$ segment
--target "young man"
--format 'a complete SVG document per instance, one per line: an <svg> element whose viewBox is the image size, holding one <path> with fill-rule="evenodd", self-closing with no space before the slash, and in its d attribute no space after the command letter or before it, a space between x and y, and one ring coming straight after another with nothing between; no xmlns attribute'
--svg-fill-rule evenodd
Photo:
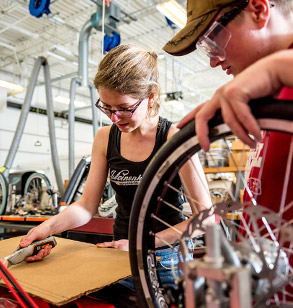
<svg viewBox="0 0 293 308"><path fill-rule="evenodd" d="M262 78L253 77L254 88L250 86L252 81L246 85L245 73L249 75L251 71L260 77L273 76L269 68L263 68L267 64L265 59L257 63L262 58L271 55L270 61L277 61L271 68L278 66L283 70L287 70L292 64L293 42L293 0L277 0L273 1L263 0L233 1L229 0L189 0L187 4L187 24L179 33L164 46L164 50L173 55L184 55L198 48L206 52L210 59L211 67L221 66L227 74L238 75L235 80L219 89L209 101L197 108L183 119L178 127L196 117L197 134L204 150L209 149L207 122L214 114L217 109L222 108L224 119L233 129L234 133L240 136L243 141L255 148L256 142L247 135L248 130L255 135L257 141L261 140L261 135L257 123L250 113L249 108L246 104L248 98L265 96L279 90L278 98L293 100L293 88L287 87L281 88L281 80L275 81L269 90L266 85L273 81L264 80L257 83ZM279 206L282 198L282 190L278 188L283 181L286 170L286 163L292 154L292 148L290 153L291 136L277 133L271 133L268 139L268 146L266 158L263 164L262 178L258 179L263 151L263 144L259 144L254 162L250 158L248 182L254 183L254 187L250 187L257 198L258 203L269 207L276 212L280 210ZM293 201L293 171L289 178L286 205ZM255 72L253 65L258 65L260 72ZM290 216L288 220L293 216L292 210L290 207ZM273 196L267 193L274 191Z"/></svg>
<svg viewBox="0 0 293 308"><path fill-rule="evenodd" d="M260 59L275 52L293 47L293 0L276 0L270 2L266 0L240 1L201 1L189 0L187 9L188 21L186 27L179 32L176 36L165 45L164 50L172 55L184 55L198 48L206 52L210 57L210 63L211 67L221 66L224 71L235 76ZM179 127L181 127L195 116L197 120L198 136L204 150L208 150L207 125L208 120L212 118L217 109L222 108L224 119L238 136L250 146L255 146L255 142L247 136L247 131L253 134L259 141L261 137L256 121L251 117L249 108L243 104L238 103L239 98L243 102L243 96L251 96L250 89L246 89L245 84L239 85L232 82L218 90L212 99L194 110L181 121ZM262 96L269 95L264 92ZM255 75L252 80L256 81Z"/></svg>
<svg viewBox="0 0 293 308"><path fill-rule="evenodd" d="M279 99L293 100L293 0L251 0L243 1L221 0L189 0L187 4L187 25L164 46L164 50L173 55L185 55L198 48L204 51L210 58L211 67L221 66L226 73L237 77L234 80L219 89L211 99L198 107L183 119L177 127L181 127L195 117L197 135L204 151L209 149L208 132L207 124L217 110L221 108L224 120L243 141L252 147L256 147L255 152L251 154L247 164L248 184L258 204L265 206L273 210L288 221L292 220L293 214L293 142L291 134L272 132L268 135L262 136L256 121L252 115L247 104L250 99L262 97L269 95L277 95ZM266 149L266 158L263 159L264 146ZM255 139L249 137L248 132L252 133ZM251 200L246 193L246 201Z"/></svg>

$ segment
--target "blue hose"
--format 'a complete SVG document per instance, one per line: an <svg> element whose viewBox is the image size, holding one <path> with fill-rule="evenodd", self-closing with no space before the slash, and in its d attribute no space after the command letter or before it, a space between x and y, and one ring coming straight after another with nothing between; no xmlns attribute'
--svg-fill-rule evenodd
<svg viewBox="0 0 293 308"><path fill-rule="evenodd" d="M51 0L30 0L29 6L29 10L30 14L38 18L42 17L43 14L49 14L51 13L49 9L50 1Z"/></svg>

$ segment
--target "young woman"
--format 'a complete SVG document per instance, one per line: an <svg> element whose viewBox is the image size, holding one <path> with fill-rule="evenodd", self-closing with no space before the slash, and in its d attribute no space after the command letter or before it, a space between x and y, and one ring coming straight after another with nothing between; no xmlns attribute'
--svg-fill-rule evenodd
<svg viewBox="0 0 293 308"><path fill-rule="evenodd" d="M21 241L21 246L26 246L36 239L42 239L50 235L86 224L97 212L108 174L110 175L111 184L115 192L118 205L114 228L114 238L112 242L97 244L98 247L110 247L128 251L128 231L129 219L132 203L136 189L148 164L161 145L178 130L172 123L158 116L160 91L158 80L157 54L153 52L148 52L136 46L130 45L120 45L108 53L100 63L94 82L100 96L96 104L97 108L108 116L114 125L100 128L96 134L92 150L92 159L91 166L85 189L81 199L67 207L64 211L31 230ZM190 194L197 202L191 202L192 212L195 213L202 209L210 207L211 203L203 171L198 158L194 157L192 162L183 167L181 173ZM180 230L185 230L188 222L180 212L169 208L164 215L166 221ZM165 245L164 241L175 242L179 234L170 228L164 229L162 225L158 230L160 240L156 239L156 246L160 247ZM36 256L27 258L27 261L39 260L50 253L50 248L45 248ZM179 209L184 201L180 194L174 193L170 198ZM163 283L171 283L172 279L170 271L164 273ZM179 190L182 186L179 177L174 180L174 184ZM160 257L168 254L168 250L160 249Z"/></svg>

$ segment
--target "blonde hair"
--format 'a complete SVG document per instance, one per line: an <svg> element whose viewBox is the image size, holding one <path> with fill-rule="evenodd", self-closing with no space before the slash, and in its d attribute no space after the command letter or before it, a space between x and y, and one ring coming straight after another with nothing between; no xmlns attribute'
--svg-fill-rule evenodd
<svg viewBox="0 0 293 308"><path fill-rule="evenodd" d="M160 90L158 79L157 54L153 51L147 51L135 45L125 44L112 49L102 60L99 65L97 73L94 80L94 84L97 89L101 87L116 91L120 94L127 95L137 99L150 97L151 95L155 95L154 103L152 107L148 112L149 117L157 115L159 110Z"/></svg>

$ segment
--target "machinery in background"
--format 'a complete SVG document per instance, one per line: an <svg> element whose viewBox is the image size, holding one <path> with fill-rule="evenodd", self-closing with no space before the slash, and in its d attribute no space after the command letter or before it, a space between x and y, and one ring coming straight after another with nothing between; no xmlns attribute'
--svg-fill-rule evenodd
<svg viewBox="0 0 293 308"><path fill-rule="evenodd" d="M76 201L80 199L83 193L90 168L91 162L91 156L89 155L83 157L75 169L73 174L69 182L64 194L61 198L60 203L59 212L63 210L67 206ZM109 181L107 180L104 190L99 209L99 215L102 217L115 217L116 213L115 210L117 206L117 203L114 195Z"/></svg>
<svg viewBox="0 0 293 308"><path fill-rule="evenodd" d="M56 214L72 203L80 199L83 193L90 168L91 162L91 156L89 155L83 157L75 169L73 174L67 186L63 195L61 197L58 191L54 190L49 180L45 174L33 171L11 172L7 182L6 178L0 175L0 205L5 202L5 206L2 207L1 215L50 215ZM101 200L101 204L99 210L99 215L102 217L115 217L115 211L117 204L109 181L107 181ZM1 186L1 180L5 181L5 186Z"/></svg>
<svg viewBox="0 0 293 308"><path fill-rule="evenodd" d="M90 168L91 160L91 156L89 155L83 157L75 169L70 179L66 189L60 201L60 206L59 211L61 211L68 205L80 199L83 192L88 175Z"/></svg>
<svg viewBox="0 0 293 308"><path fill-rule="evenodd" d="M76 200L82 193L87 176L87 166L84 170L86 175L78 173L83 167L74 168L74 104L76 89L77 85L89 88L91 99L91 103L93 118L93 136L98 129L97 112L95 105L96 100L94 86L88 79L88 41L90 33L93 28L103 32L104 36L102 52L105 53L120 44L120 37L117 25L122 19L120 13L133 20L136 20L125 12L121 11L119 7L112 3L106 7L104 2L101 4L97 3L98 9L84 25L80 32L79 41L78 78L71 79L70 94L70 103L68 112L69 132L69 177L71 178L68 189L65 192L60 170L55 138L54 118L49 68L47 60L43 57L39 57L36 61L32 72L17 129L4 165L0 170L0 215L5 215L8 202L11 204L8 212L12 212L14 201L9 201L10 197L17 199L15 194L10 195L9 188L10 186L8 177L24 128L40 68L42 65L44 69L45 84L48 112L50 141L52 157L59 193L62 197L59 211L65 206ZM19 198L17 205L31 204L38 200L40 206L47 197L54 200L52 208L58 203L57 193L53 193L51 188L46 189L46 195L41 193L42 189L34 189L34 193L30 192L21 198ZM38 1L31 0L29 4L29 8L30 14L38 18L42 17L43 14L52 15L49 9L50 0ZM73 182L74 178L80 179L80 175L84 182ZM103 196L103 202L111 197L105 193L108 196ZM39 176L39 181L48 182ZM24 201L24 197L28 200Z"/></svg>
<svg viewBox="0 0 293 308"><path fill-rule="evenodd" d="M29 215L53 215L57 213L59 198L60 200L59 191L54 190L49 180L45 174L30 170L30 171L11 172L8 176L8 181L0 172L0 215L18 215L22 216Z"/></svg>
<svg viewBox="0 0 293 308"><path fill-rule="evenodd" d="M43 17L42 16L43 14L47 14L48 15L51 13L49 9L50 4L50 0L40 0L38 1L34 0L30 0L29 7L29 11L31 15L36 17L37 18Z"/></svg>
<svg viewBox="0 0 293 308"><path fill-rule="evenodd" d="M7 215L18 215L22 216L29 215L53 215L57 213L58 203L58 192L53 190L51 183L45 174L33 171L24 171L20 172L12 172L9 174L8 195L8 201L5 213Z"/></svg>
<svg viewBox="0 0 293 308"><path fill-rule="evenodd" d="M44 69L44 75L46 95L46 99L48 116L48 121L50 142L52 161L59 192L61 194L65 193L61 174L58 154L56 142L54 115L50 74L48 62L46 58L42 57L38 57L34 65L24 101L16 130L4 165L0 170L0 215L5 214L8 201L10 196L9 191L9 176L12 165L19 146L24 129L27 119L32 100L33 93L36 86L37 80L41 67ZM41 177L39 177L40 181Z"/></svg>
<svg viewBox="0 0 293 308"><path fill-rule="evenodd" d="M89 38L94 27L98 31L102 31L102 34L106 33L104 41L103 53L112 49L120 44L120 36L117 29L117 24L120 20L120 8L112 3L109 7L104 4L98 7L98 11L92 15L88 21L83 26L79 34L78 51L78 77L71 78L70 89L70 102L68 112L69 134L68 139L69 167L69 178L73 176L75 168L74 163L75 158L74 139L74 132L75 112L74 103L77 86L88 88L90 93L93 124L93 135L94 137L98 129L98 120L97 108L95 107L96 97L94 85L89 81L88 70L88 60Z"/></svg>
<svg viewBox="0 0 293 308"><path fill-rule="evenodd" d="M115 194L113 194L112 197L111 197L100 205L98 209L98 212L101 217L107 217L107 218L111 217L116 218L116 209L118 206L118 204L116 200Z"/></svg>

